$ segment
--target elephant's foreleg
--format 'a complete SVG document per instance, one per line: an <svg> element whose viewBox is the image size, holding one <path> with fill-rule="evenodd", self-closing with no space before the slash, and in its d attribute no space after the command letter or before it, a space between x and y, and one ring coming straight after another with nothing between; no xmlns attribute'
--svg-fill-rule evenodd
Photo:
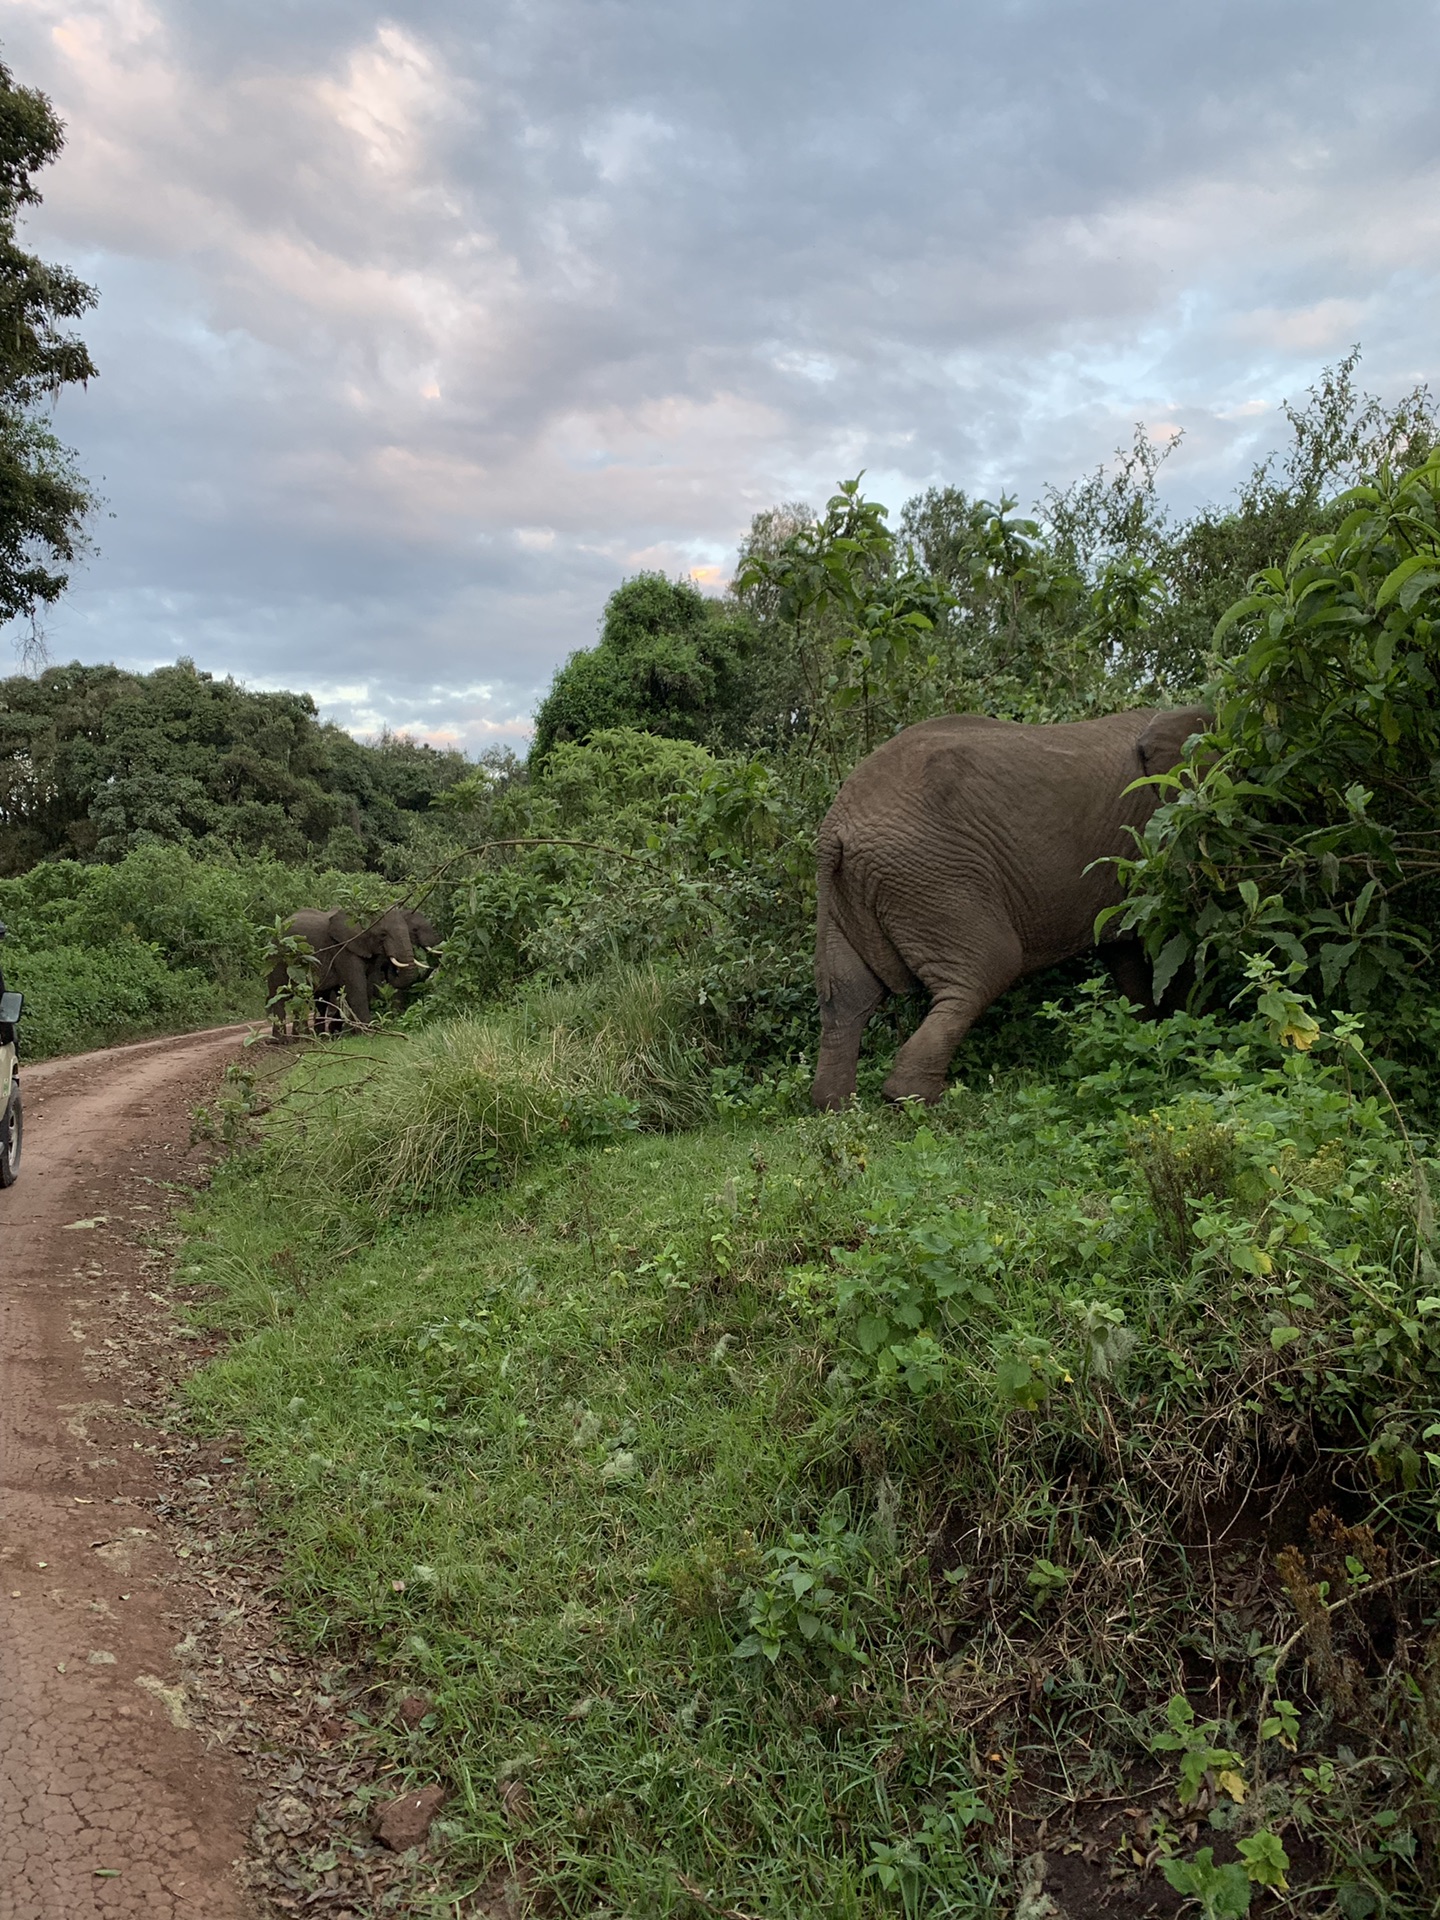
<svg viewBox="0 0 1440 1920"><path fill-rule="evenodd" d="M334 977L343 988L348 1007L355 1020L362 1026L368 1025L370 1017L368 984L365 964L359 956L350 952L337 953L333 966Z"/></svg>
<svg viewBox="0 0 1440 1920"><path fill-rule="evenodd" d="M1162 1018L1185 1006L1194 983L1194 967L1189 961L1179 969L1159 1000L1154 997L1152 963L1139 940L1124 940L1104 945L1099 950L1118 993L1151 1018Z"/></svg>
<svg viewBox="0 0 1440 1920"><path fill-rule="evenodd" d="M823 928L817 946L817 985L820 1001L822 1038L811 1098L817 1107L834 1109L846 1106L855 1093L859 1051L865 1025L888 991L832 922Z"/></svg>
<svg viewBox="0 0 1440 1920"><path fill-rule="evenodd" d="M1152 967L1140 941L1125 940L1101 945L1099 952L1119 995L1142 1010L1154 1010Z"/></svg>
<svg viewBox="0 0 1440 1920"><path fill-rule="evenodd" d="M286 1006L277 999L286 982L286 969L278 966L272 970L267 979L267 1005L272 1021L272 1038L284 1038Z"/></svg>

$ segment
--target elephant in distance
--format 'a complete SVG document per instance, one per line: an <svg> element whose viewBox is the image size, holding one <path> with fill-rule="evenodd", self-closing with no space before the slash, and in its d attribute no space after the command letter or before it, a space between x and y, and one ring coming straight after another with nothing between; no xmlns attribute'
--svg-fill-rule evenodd
<svg viewBox="0 0 1440 1920"><path fill-rule="evenodd" d="M411 987L416 983L425 963L419 962L407 973L381 952L365 962L367 997L373 1004L380 987L394 988L402 1007ZM346 1022L336 991L330 990L323 994L317 991L315 998L315 1032L329 1035L343 1032ZM440 944L440 934L424 914L416 910L400 909L409 930L413 949L418 955L422 949L433 949Z"/></svg>
<svg viewBox="0 0 1440 1920"><path fill-rule="evenodd" d="M853 1096L863 1027L886 994L928 990L929 1014L897 1056L884 1090L889 1099L939 1100L954 1052L980 1013L1019 979L1094 948L1096 915L1123 897L1112 860L1129 851L1160 799L1157 789L1131 783L1176 766L1190 737L1205 731L1210 716L1194 708L1145 710L1056 725L1023 724L974 715L941 717L905 729L866 758L844 782L819 834L816 976L823 1032L812 1097L818 1107L841 1107ZM1127 997L1149 1004L1149 971L1137 940L1102 939L1099 950Z"/></svg>
<svg viewBox="0 0 1440 1920"><path fill-rule="evenodd" d="M371 990L366 968L374 963L393 968L399 977L412 977L416 964L410 928L404 912L397 907L385 911L366 924L358 924L341 910L300 910L291 916L286 931L307 941L315 955L313 987L317 1012L323 1003L332 1006L343 991L351 1017L362 1025L369 1023ZM288 972L284 961L277 961L266 982L273 1011L273 1026L277 1036L284 1032L285 1004L277 998L287 986Z"/></svg>

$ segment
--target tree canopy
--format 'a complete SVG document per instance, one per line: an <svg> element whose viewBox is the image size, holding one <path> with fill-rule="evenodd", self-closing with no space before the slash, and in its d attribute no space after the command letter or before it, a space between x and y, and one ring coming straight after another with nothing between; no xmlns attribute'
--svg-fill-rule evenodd
<svg viewBox="0 0 1440 1920"><path fill-rule="evenodd" d="M465 757L394 736L368 747L333 725L322 723L308 694L248 691L231 679L218 680L184 660L146 675L76 664L0 681L0 874L21 873L42 859L64 856L115 861L144 843L173 842L226 853L267 851L287 860L317 860L340 868L377 866L388 848L402 844L434 799L467 772Z"/></svg>
<svg viewBox="0 0 1440 1920"><path fill-rule="evenodd" d="M63 145L63 128L48 98L37 90L16 85L8 69L0 63L0 622L27 616L56 601L68 583L68 569L83 548L83 526L94 499L70 455L47 425L40 409L68 385L87 382L96 372L85 345L66 325L95 303L95 290L64 267L47 264L21 246L16 234L21 210L40 201L33 176L57 157Z"/></svg>
<svg viewBox="0 0 1440 1920"><path fill-rule="evenodd" d="M612 594L606 606L598 646L570 655L538 710L532 758L540 765L558 742L584 743L595 731L624 728L721 747L738 744L753 714L753 699L744 666L752 644L751 623L739 608L705 596L689 579L670 580L661 572L645 572L627 581Z"/></svg>

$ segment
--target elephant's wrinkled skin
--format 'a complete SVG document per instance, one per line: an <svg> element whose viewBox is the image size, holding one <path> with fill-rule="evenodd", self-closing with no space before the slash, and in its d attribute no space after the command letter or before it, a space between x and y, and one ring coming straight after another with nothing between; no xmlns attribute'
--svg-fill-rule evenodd
<svg viewBox="0 0 1440 1920"><path fill-rule="evenodd" d="M369 1021L369 984L366 965L377 961L395 968L400 976L408 977L416 967L409 925L402 909L392 907L367 924L358 924L340 910L301 910L291 916L286 931L307 941L315 953L314 993L317 1006L324 1000L332 1003L342 990L352 1016L363 1025ZM285 988L287 973L283 963L277 963L269 975L268 989L271 1000ZM284 1031L277 1016L276 1031Z"/></svg>
<svg viewBox="0 0 1440 1920"><path fill-rule="evenodd" d="M1094 865L1134 847L1128 828L1143 826L1160 798L1155 787L1126 792L1142 776L1168 770L1209 719L1202 709L1144 710L1048 727L966 715L935 719L907 729L871 754L847 779L820 829L816 972L823 1035L812 1098L819 1107L841 1107L853 1096L862 1029L886 993L928 989L932 1007L920 1028L900 1050L884 1090L889 1099L938 1100L957 1045L982 1011L1020 978L1093 948L1095 916L1121 897L1113 864ZM1148 1002L1147 970L1135 942L1114 940L1099 949L1129 997Z"/></svg>

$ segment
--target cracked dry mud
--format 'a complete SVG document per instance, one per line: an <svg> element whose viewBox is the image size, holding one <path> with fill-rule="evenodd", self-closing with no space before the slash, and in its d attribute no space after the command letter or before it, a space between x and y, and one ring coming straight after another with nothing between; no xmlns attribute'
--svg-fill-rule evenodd
<svg viewBox="0 0 1440 1920"><path fill-rule="evenodd" d="M128 1407L145 1399L126 1367L125 1304L143 1299L159 1255L143 1250L144 1232L165 1219L163 1180L186 1177L190 1114L240 1048L244 1029L229 1029L23 1067L27 1131L20 1181L0 1196L0 1920L255 1920L258 1908L235 1874L254 1810L254 1793L228 1754L208 1749L190 1724L168 1593L179 1563L153 1511L153 1462Z"/></svg>

